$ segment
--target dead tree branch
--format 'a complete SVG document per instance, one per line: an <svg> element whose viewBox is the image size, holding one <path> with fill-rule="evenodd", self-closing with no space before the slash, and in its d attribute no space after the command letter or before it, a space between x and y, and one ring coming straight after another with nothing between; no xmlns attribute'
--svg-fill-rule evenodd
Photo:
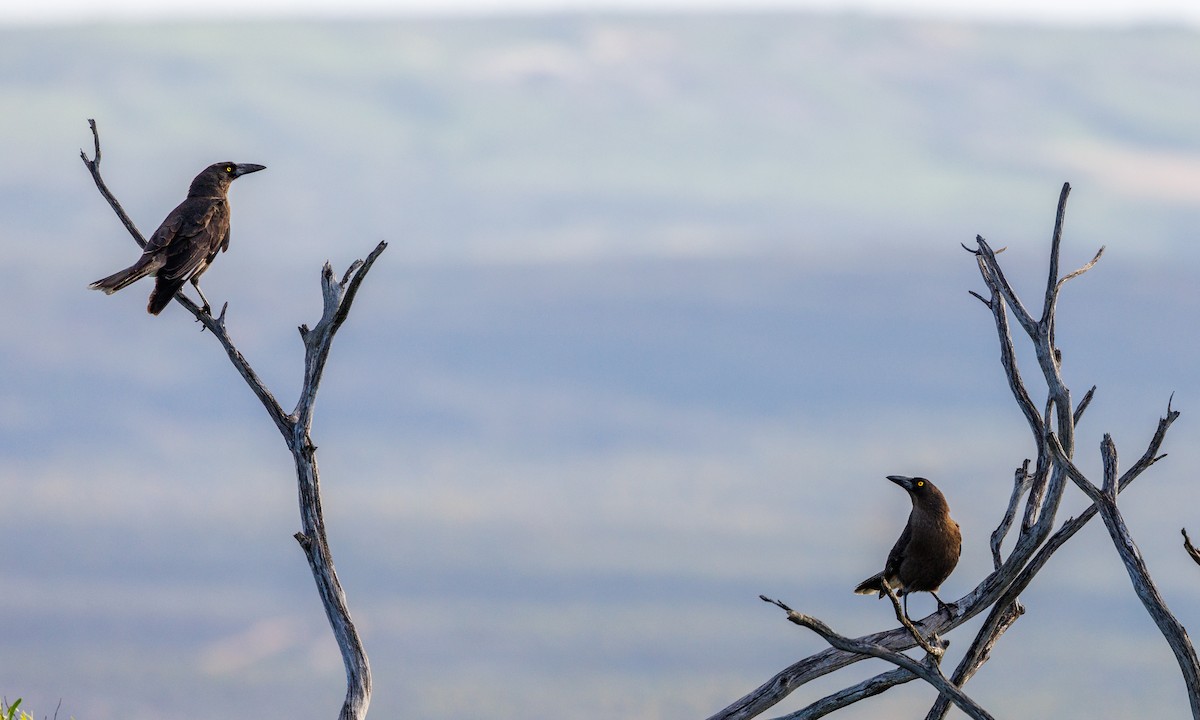
<svg viewBox="0 0 1200 720"><path fill-rule="evenodd" d="M328 262L322 272L323 314L313 331L302 325L300 331L305 347L305 366L303 386L295 410L287 414L235 345L226 328L227 302L216 318L203 311L180 291L174 298L211 332L225 350L232 364L262 404L286 442L296 467L302 530L294 535L306 556L328 619L342 655L347 677L347 691L338 720L360 720L366 716L371 695L371 675L368 659L349 612L344 593L333 564L322 513L316 450L311 438L312 415L318 388L334 336L347 317L358 289L374 262L388 246L381 241L364 260L356 260L338 282ZM97 187L139 246L145 248L145 240L100 175L100 143L95 120L88 120L94 139L94 160L81 151L81 156Z"/></svg>
<svg viewBox="0 0 1200 720"><path fill-rule="evenodd" d="M1135 592L1167 641L1176 657L1186 684L1193 717L1200 718L1200 662L1185 629L1170 611L1155 584L1117 505L1118 489L1118 460L1115 445L1110 435L1105 434L1101 446L1104 479L1102 487L1097 489L1065 455L1057 439L1051 436L1050 443L1056 462L1062 465L1067 474L1078 487L1085 492L1099 510L1119 555L1126 568ZM1168 413L1162 422L1169 426L1179 414L1168 407Z"/></svg>
<svg viewBox="0 0 1200 720"><path fill-rule="evenodd" d="M970 292L991 312L1000 350L1000 364L1015 403L1028 424L1036 452L1036 461L1026 460L1016 472L1008 508L991 538L994 571L957 602L953 614L933 614L916 624L934 637L945 633L986 610L987 616L950 680L959 688L983 666L1000 637L1024 611L1018 598L1054 554L1103 508L1097 501L1077 517L1067 520L1055 532L1054 525L1069 473L1059 458L1072 459L1075 445L1075 427L1093 399L1096 387L1091 388L1076 406L1061 373L1062 354L1055 342L1055 315L1058 299L1065 283L1091 270L1102 256L1103 248L1081 268L1061 277L1059 272L1066 203L1071 185L1064 183L1058 200L1040 316L1034 316L1014 290L989 243L981 236L976 237L976 248L967 248L975 257L987 293ZM865 655L847 651L848 644L834 646L793 664L708 720L746 720L757 716L805 683L862 659ZM895 685L911 681L915 675L897 670L883 673L830 695L787 718L818 717L863 698L876 695ZM1009 322L1010 314L1032 348L1046 393L1044 402L1035 402L1018 367L1015 343ZM1162 420L1146 452L1130 470L1112 481L1114 487L1123 488L1162 456L1157 453L1172 418ZM898 628L857 638L856 641L898 653L917 644L907 629ZM1000 548L1012 529L1022 497L1025 504L1024 517L1007 558ZM943 718L951 704L942 693L928 713L927 720Z"/></svg>
<svg viewBox="0 0 1200 720"><path fill-rule="evenodd" d="M760 596L763 601L776 605L785 611L789 621L812 630L821 636L832 646L844 651L882 659L896 665L925 680L954 702L961 710L976 720L987 720L993 717L980 706L947 680L941 672L937 662L940 652L927 654L927 662L920 663L900 652L860 639L852 639L837 633L819 619L795 611L780 601Z"/></svg>
<svg viewBox="0 0 1200 720"><path fill-rule="evenodd" d="M856 702L880 694L893 687L917 679L916 675L900 666L825 697L795 712L781 717L775 720L815 720Z"/></svg>
<svg viewBox="0 0 1200 720"><path fill-rule="evenodd" d="M1190 557L1198 564L1200 564L1200 551L1192 543L1187 533L1186 529L1180 529L1184 539L1184 546Z"/></svg>

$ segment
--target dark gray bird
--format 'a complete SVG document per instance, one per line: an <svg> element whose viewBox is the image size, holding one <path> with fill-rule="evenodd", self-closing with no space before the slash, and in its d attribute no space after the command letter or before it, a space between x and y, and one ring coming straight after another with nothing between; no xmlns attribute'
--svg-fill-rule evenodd
<svg viewBox="0 0 1200 720"><path fill-rule="evenodd" d="M888 479L906 490L912 502L912 507L907 524L889 554L883 571L865 580L854 589L857 594L878 593L879 598L885 596L882 581L885 577L888 583L904 600L904 611L907 616L907 594L914 592L930 592L937 601L939 610L950 608L936 593L942 582L946 580L957 564L961 551L961 533L958 524L950 517L948 504L939 489L928 480L920 477L888 476Z"/></svg>
<svg viewBox="0 0 1200 720"><path fill-rule="evenodd" d="M211 307L199 287L198 280L212 262L217 253L228 249L230 232L230 208L227 195L231 182L240 176L266 169L263 165L226 162L211 165L199 173L191 183L186 199L171 212L148 240L142 256L132 266L92 283L89 287L111 294L144 277L156 276L156 283L148 302L148 312L155 315L161 312L184 283L190 281L200 295L205 313L211 314Z"/></svg>

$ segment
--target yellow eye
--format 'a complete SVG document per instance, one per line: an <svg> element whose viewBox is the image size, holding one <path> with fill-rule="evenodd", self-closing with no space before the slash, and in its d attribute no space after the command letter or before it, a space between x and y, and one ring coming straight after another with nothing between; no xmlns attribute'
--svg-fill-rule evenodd
<svg viewBox="0 0 1200 720"><path fill-rule="evenodd" d="M227 166L226 165L225 170L227 173L231 173L233 170L232 166Z"/></svg>
<svg viewBox="0 0 1200 720"><path fill-rule="evenodd" d="M918 488L919 487L923 487L925 483L924 482L919 480L916 484Z"/></svg>

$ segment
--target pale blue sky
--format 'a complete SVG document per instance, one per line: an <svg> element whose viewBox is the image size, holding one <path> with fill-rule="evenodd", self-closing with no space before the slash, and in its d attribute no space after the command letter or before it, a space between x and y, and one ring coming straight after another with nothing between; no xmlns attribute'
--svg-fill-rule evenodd
<svg viewBox="0 0 1200 720"><path fill-rule="evenodd" d="M569 0L261 0L251 3L240 0L208 0L201 9L196 2L177 0L48 0L37 3L0 3L0 23L65 22L193 17L330 16L353 16L387 14L454 14L597 10L647 11L722 9L789 9L856 10L889 14L1066 23L1185 22L1200 25L1200 4L1190 0L982 0L966 3L956 0L750 0Z"/></svg>

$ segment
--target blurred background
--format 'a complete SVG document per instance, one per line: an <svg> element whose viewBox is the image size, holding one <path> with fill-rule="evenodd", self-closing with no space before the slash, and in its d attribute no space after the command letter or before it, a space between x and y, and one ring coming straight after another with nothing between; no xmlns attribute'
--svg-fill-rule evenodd
<svg viewBox="0 0 1200 720"><path fill-rule="evenodd" d="M144 313L149 281L107 298L85 286L133 261L139 252L93 185L77 151L93 152L87 118L99 122L105 179L145 234L153 231L203 166L226 159L269 166L234 185L232 247L203 279L237 343L286 408L294 406L303 362L296 327L320 316L319 269L328 258L338 272L388 240L334 346L314 423L333 554L375 672L372 718L705 718L824 644L757 599L764 592L854 635L895 625L889 605L849 591L881 566L909 508L886 474L927 475L942 487L965 534L963 561L941 593L948 601L969 591L991 568L987 544L1032 441L1004 380L973 257L959 247L981 234L1000 247L1010 279L1038 307L1059 187L1072 182L1062 262L1069 271L1106 246L1100 265L1065 288L1057 331L1075 396L1099 386L1080 429L1078 463L1097 473L1102 433L1113 433L1125 467L1141 454L1171 396L1182 413L1163 446L1170 455L1122 495L1122 507L1165 597L1187 627L1197 627L1200 572L1181 549L1179 527L1200 528L1193 474L1200 459L1196 380L1200 197L1200 12L1185 3L977 3L970 12L944 3L608 4L470 2L430 5L101 5L62 1L0 14L0 301L5 348L0 355L0 693L34 713L87 720L334 716L345 692L342 665L294 533L299 525L291 460L270 421L214 341L175 305L156 318ZM1171 653L1137 600L1102 525L1096 521L1059 552L1023 598L1027 609L967 691L998 717L1186 717L1184 687ZM916 716L935 694L914 682L842 712L844 718ZM774 717L884 668L864 662L794 692ZM951 633L950 667L969 643L975 623ZM1087 504L1069 487L1063 519ZM932 598L914 597L913 614L932 611Z"/></svg>

